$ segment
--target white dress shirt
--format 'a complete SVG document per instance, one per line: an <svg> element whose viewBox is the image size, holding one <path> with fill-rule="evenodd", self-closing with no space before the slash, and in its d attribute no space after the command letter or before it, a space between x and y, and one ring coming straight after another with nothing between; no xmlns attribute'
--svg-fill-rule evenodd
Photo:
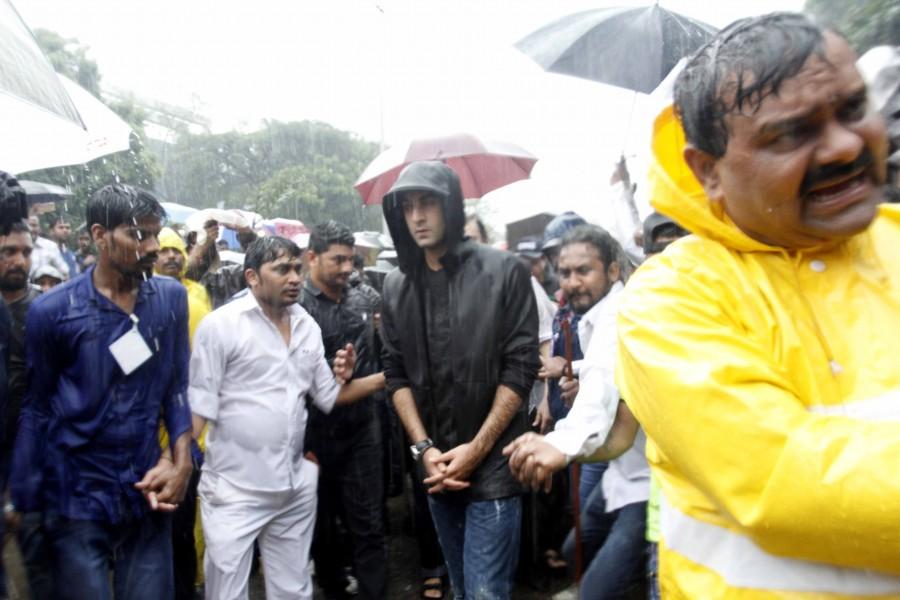
<svg viewBox="0 0 900 600"><path fill-rule="evenodd" d="M569 457L590 456L604 443L614 423L620 397L614 382L614 371L617 348L616 319L619 303L624 286L621 282L616 282L604 298L597 302L579 321L579 342L586 351L581 365L578 394L568 415L556 423L554 430L545 436L548 442ZM625 454L610 462L602 481L607 513L628 504L647 500L649 496L649 467L644 455L645 439L644 432L640 429L634 443Z"/></svg>
<svg viewBox="0 0 900 600"><path fill-rule="evenodd" d="M280 491L294 489L305 480L302 476L304 437L307 415L305 396L309 394L316 406L325 412L330 412L337 398L339 387L325 358L320 328L306 311L296 304L289 307L291 336L289 346L272 322L265 316L251 292L210 313L201 322L195 335L190 365L189 400L192 412L208 420L207 449L202 471L216 473L236 487L251 491Z"/></svg>
<svg viewBox="0 0 900 600"><path fill-rule="evenodd" d="M39 235L34 241L31 257L31 269L28 277L33 277L41 268L48 264L57 269L67 280L75 275L69 272L69 267L64 258L57 243L49 239Z"/></svg>

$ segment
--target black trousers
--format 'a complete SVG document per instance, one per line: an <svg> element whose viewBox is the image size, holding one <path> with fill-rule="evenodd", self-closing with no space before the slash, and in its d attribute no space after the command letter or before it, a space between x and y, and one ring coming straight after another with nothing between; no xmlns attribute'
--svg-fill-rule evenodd
<svg viewBox="0 0 900 600"><path fill-rule="evenodd" d="M319 437L312 449L320 463L317 517L312 549L318 583L329 597L342 598L345 585L343 566L344 547L339 541L341 533L338 524L339 519L347 530L352 546L353 566L359 585L359 597L364 600L381 600L386 598L387 582L387 559L384 519L384 489L380 424L376 418L350 436Z"/></svg>

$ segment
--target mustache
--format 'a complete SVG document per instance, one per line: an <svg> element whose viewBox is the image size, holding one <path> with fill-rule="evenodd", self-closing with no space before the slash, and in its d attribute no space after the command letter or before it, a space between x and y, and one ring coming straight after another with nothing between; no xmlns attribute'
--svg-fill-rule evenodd
<svg viewBox="0 0 900 600"><path fill-rule="evenodd" d="M800 195L805 196L815 187L821 184L834 180L844 178L858 171L867 169L874 165L874 157L869 149L865 148L856 159L849 163L836 164L834 163L824 165L810 169L806 174L800 186Z"/></svg>
<svg viewBox="0 0 900 600"><path fill-rule="evenodd" d="M22 276L27 278L28 277L28 273L24 270L20 268L16 267L18 268L13 268L6 271L6 275L7 277L14 274L18 274Z"/></svg>

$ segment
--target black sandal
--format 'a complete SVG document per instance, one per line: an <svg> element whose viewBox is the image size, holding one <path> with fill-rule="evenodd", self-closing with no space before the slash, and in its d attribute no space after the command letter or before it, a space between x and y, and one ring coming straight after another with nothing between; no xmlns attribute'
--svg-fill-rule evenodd
<svg viewBox="0 0 900 600"><path fill-rule="evenodd" d="M429 600L442 600L444 597L444 582L442 577L428 577L422 581L421 598ZM428 592L435 592L439 592L439 595L429 595Z"/></svg>

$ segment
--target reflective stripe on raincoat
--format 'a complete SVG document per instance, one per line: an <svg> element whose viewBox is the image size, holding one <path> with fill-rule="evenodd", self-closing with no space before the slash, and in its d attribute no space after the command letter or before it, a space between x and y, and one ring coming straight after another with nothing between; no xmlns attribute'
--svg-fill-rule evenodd
<svg viewBox="0 0 900 600"><path fill-rule="evenodd" d="M645 263L628 282L619 317L618 388L647 433L647 456L661 488L660 584L666 598L789 598L900 597L900 209L884 205L870 228L833 250L798 252L767 246L746 236L722 213L713 209L681 156L684 135L669 106L655 121L651 186L654 206L694 233Z"/></svg>

